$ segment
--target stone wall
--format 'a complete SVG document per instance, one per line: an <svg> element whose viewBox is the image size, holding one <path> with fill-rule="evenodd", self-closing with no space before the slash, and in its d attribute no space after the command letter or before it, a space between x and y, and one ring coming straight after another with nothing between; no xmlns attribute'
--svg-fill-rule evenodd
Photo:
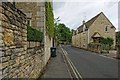
<svg viewBox="0 0 120 80"><path fill-rule="evenodd" d="M0 6L0 78L38 78L39 75L41 70L43 69L44 64L41 62L44 62L43 56L44 50L43 46L39 45L41 44L37 42L27 42L27 32L26 19L26 15L21 11L15 8L14 7L11 3L2 3Z"/></svg>
<svg viewBox="0 0 120 80"><path fill-rule="evenodd" d="M120 44L118 45L117 46L117 58L119 58L120 60Z"/></svg>

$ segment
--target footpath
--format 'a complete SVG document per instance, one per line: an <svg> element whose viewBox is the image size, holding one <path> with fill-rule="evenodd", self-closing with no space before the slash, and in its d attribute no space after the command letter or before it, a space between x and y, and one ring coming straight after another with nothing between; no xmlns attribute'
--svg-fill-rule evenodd
<svg viewBox="0 0 120 80"><path fill-rule="evenodd" d="M62 78L70 80L70 74L68 70L67 64L65 62L63 57L63 53L60 47L57 47L56 51L57 53L56 52L57 56L55 57L51 57L50 62L48 64L44 74L42 75L41 80L46 79L50 79L48 78L52 79L56 79L54 80Z"/></svg>

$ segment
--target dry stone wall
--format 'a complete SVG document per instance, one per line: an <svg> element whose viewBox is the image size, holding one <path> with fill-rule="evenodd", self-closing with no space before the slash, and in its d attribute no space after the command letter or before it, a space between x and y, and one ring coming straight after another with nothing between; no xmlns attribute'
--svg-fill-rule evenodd
<svg viewBox="0 0 120 80"><path fill-rule="evenodd" d="M39 76L40 72L45 64L42 63L44 59L43 58L44 54L43 50L44 52L43 46L41 46L39 42L27 42L27 32L26 19L26 15L21 11L17 9L10 3L7 2L5 3L0 4L0 79L5 78L37 78Z"/></svg>

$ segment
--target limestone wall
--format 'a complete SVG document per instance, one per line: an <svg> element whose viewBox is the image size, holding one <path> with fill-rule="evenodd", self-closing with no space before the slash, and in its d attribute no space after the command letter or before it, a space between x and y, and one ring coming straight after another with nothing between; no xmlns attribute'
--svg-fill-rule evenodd
<svg viewBox="0 0 120 80"><path fill-rule="evenodd" d="M117 58L119 58L120 60L120 44L118 45L117 46Z"/></svg>
<svg viewBox="0 0 120 80"><path fill-rule="evenodd" d="M37 78L39 76L40 72L43 68L43 66L45 66L43 62L44 62L44 50L43 46L39 45L41 44L37 42L27 42L27 32L26 19L26 15L19 10L15 8L14 7L11 3L3 3L1 4L0 5L0 79L3 78Z"/></svg>

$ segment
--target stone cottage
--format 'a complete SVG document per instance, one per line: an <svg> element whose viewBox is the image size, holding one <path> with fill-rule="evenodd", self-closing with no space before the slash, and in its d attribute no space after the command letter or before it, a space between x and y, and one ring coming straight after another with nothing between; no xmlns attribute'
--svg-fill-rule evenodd
<svg viewBox="0 0 120 80"><path fill-rule="evenodd" d="M102 11L101 13L100 13L91 19L87 21L88 22L83 21L83 24L77 28L78 29L73 32L72 41L72 46L81 48L88 49L88 44L92 43L93 42L97 42L95 41L101 37L107 38L108 37L112 38L114 41L113 46L112 44L112 48L115 48L116 42L116 35L115 31L116 29L110 21L105 15Z"/></svg>

